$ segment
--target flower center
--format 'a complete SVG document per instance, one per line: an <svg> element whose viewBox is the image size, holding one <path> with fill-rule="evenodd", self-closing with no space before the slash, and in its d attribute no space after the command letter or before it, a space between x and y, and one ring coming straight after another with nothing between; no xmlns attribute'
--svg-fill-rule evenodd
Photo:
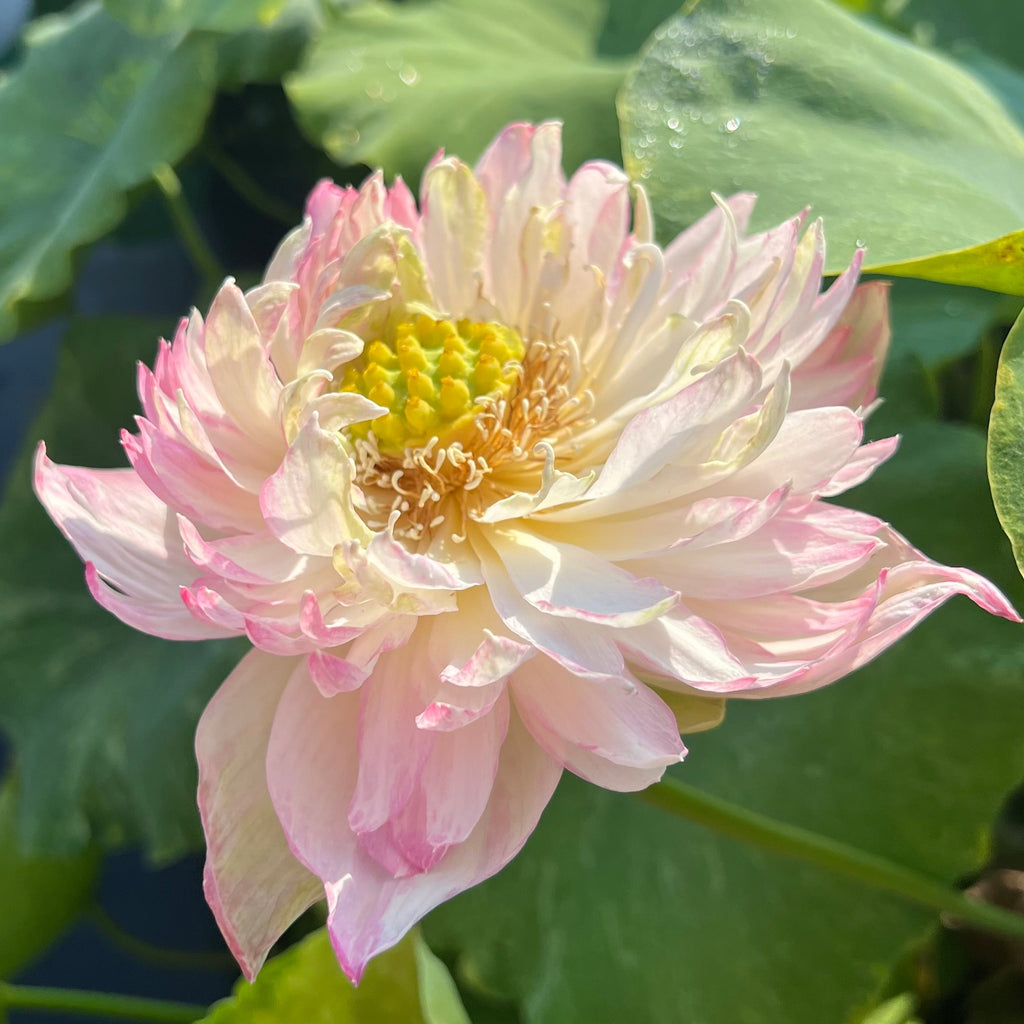
<svg viewBox="0 0 1024 1024"><path fill-rule="evenodd" d="M533 339L527 344L517 330L499 323L439 320L421 314L403 321L366 346L360 358L346 367L339 390L361 394L389 411L384 415L345 428L355 462L354 505L371 530L385 529L414 546L441 533L455 543L465 541L469 524L491 503L519 491L535 492L553 449L589 418L590 392L578 392L579 358L574 342Z"/></svg>
<svg viewBox="0 0 1024 1024"><path fill-rule="evenodd" d="M401 457L405 451L433 443L443 448L468 439L474 431L477 417L484 407L507 398L520 379L526 347L518 331L494 322L436 320L421 314L411 320L399 323L387 339L376 339L366 346L362 358L347 367L339 390L359 393L389 410L387 414L349 428L352 437L365 440L372 429L378 452L383 456Z"/></svg>

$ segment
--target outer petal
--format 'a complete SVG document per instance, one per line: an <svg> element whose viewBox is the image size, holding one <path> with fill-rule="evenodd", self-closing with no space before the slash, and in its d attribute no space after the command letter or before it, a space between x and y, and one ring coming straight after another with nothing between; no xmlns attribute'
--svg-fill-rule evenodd
<svg viewBox="0 0 1024 1024"><path fill-rule="evenodd" d="M666 766L680 761L685 753L673 712L647 686L639 685L632 693L583 679L567 672L547 658L539 658L513 676L511 687L517 709L528 729L548 752L575 773L604 787L619 790L640 790L660 778Z"/></svg>
<svg viewBox="0 0 1024 1024"><path fill-rule="evenodd" d="M857 408L869 405L876 398L878 382L889 346L890 333L888 300L889 282L873 281L858 286L828 338L798 367L794 375L794 400L796 408L841 403ZM859 367L858 371L851 373L852 367Z"/></svg>
<svg viewBox="0 0 1024 1024"><path fill-rule="evenodd" d="M210 621L204 617L180 617L180 607L187 607L180 601L150 601L142 602L122 594L103 580L92 563L85 563L86 584L94 600L127 625L151 635L170 640L192 640L207 639L237 635L238 630Z"/></svg>
<svg viewBox="0 0 1024 1024"><path fill-rule="evenodd" d="M764 697L805 692L816 689L844 676L872 660L912 629L925 617L950 598L959 594L965 595L985 611L1016 622L1022 620L1006 598L993 584L968 569L943 566L931 561L909 546L901 536L887 526L881 532L886 542L888 559L896 564L880 572L881 593L859 636L808 667L805 671L776 686L743 693L737 696Z"/></svg>
<svg viewBox="0 0 1024 1024"><path fill-rule="evenodd" d="M694 549L683 547L655 563L642 560L629 564L636 572L659 571L661 579L684 595L714 600L733 600L819 586L844 578L865 564L885 543L875 535L882 523L873 517L820 503L806 509L797 508L778 515L755 533L736 541Z"/></svg>
<svg viewBox="0 0 1024 1024"><path fill-rule="evenodd" d="M268 780L272 799L294 853L325 881L330 913L328 925L339 960L352 981L358 981L369 958L397 942L431 908L498 871L520 849L554 790L561 767L535 744L513 714L487 809L468 839L448 852L429 872L395 878L361 847L345 821L344 807L354 787L357 769L353 752L358 724L358 697L346 693L326 701L308 679L293 678L280 704L272 732L268 760Z"/></svg>
<svg viewBox="0 0 1024 1024"><path fill-rule="evenodd" d="M57 465L48 459L41 443L35 461L34 488L53 520L86 562L86 581L95 600L128 625L165 639L190 640L229 636L235 632L195 619L180 599L179 588L197 575L175 536L172 513L131 470L94 470Z"/></svg>
<svg viewBox="0 0 1024 1024"><path fill-rule="evenodd" d="M273 718L282 693L298 662L251 651L227 679L205 710L197 731L196 748L200 776L198 798L207 844L204 891L226 940L247 978L254 978L274 942L302 911L323 894L322 882L297 861L290 850L272 805L266 783L266 756Z"/></svg>
<svg viewBox="0 0 1024 1024"><path fill-rule="evenodd" d="M534 828L555 787L562 768L534 743L514 715L504 745L488 808L468 840L453 849L431 872L383 884L374 892L360 865L335 885L328 885L329 928L336 953L350 977L357 981L368 959L397 942L414 923L437 905L493 875L519 851Z"/></svg>
<svg viewBox="0 0 1024 1024"><path fill-rule="evenodd" d="M136 420L139 431L137 438L122 430L121 443L133 468L147 486L170 507L203 524L225 531L256 531L262 527L258 504L254 496L236 483L223 464L198 451L191 445L161 432L141 416Z"/></svg>
<svg viewBox="0 0 1024 1024"><path fill-rule="evenodd" d="M425 703L422 693L428 689L432 673L430 663L424 659L423 634L429 631L429 626L421 626L419 638L415 636L403 647L383 655L373 676L363 685L358 740L359 772L348 815L349 826L357 833L374 831L402 809L411 797L432 745L432 737L416 728L416 718Z"/></svg>
<svg viewBox="0 0 1024 1024"><path fill-rule="evenodd" d="M410 799L397 817L390 822L392 836L405 859L420 870L430 870L449 849L467 839L486 808L498 766L500 751L508 729L509 707L507 698L502 696L488 712L458 729L434 735L429 754Z"/></svg>
<svg viewBox="0 0 1024 1024"><path fill-rule="evenodd" d="M58 527L82 558L93 563L99 573L121 589L140 598L168 599L176 594L179 585L195 577L173 527L173 517L166 505L151 492L131 469L93 470L55 464L47 457L45 444L40 443L36 454L33 483L37 495Z"/></svg>
<svg viewBox="0 0 1024 1024"><path fill-rule="evenodd" d="M871 476L875 469L895 454L900 442L899 435L868 443L861 446L854 455L829 481L821 491L822 496L835 496L863 482Z"/></svg>
<svg viewBox="0 0 1024 1024"><path fill-rule="evenodd" d="M311 569L309 558L299 555L279 542L265 530L259 533L230 536L211 541L204 540L196 526L184 516L177 516L178 530L189 558L198 569L242 584L261 584L293 580Z"/></svg>

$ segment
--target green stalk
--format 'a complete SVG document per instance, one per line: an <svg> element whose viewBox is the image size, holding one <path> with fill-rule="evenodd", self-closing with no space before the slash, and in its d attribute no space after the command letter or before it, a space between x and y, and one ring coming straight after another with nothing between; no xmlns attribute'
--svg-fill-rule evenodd
<svg viewBox="0 0 1024 1024"><path fill-rule="evenodd" d="M153 944L126 931L97 903L89 909L89 918L93 924L109 942L135 958L162 967L176 969L212 971L233 971L237 969L233 957L225 950L198 951L171 949Z"/></svg>
<svg viewBox="0 0 1024 1024"><path fill-rule="evenodd" d="M208 286L215 289L227 274L206 241L190 208L184 197L180 180L169 164L162 164L154 169L153 176L163 195L178 235L190 258Z"/></svg>
<svg viewBox="0 0 1024 1024"><path fill-rule="evenodd" d="M0 982L0 1009L19 1009L77 1014L99 1018L159 1022L163 1024L191 1024L207 1015L206 1006L180 1003L108 993L69 989L14 985Z"/></svg>
<svg viewBox="0 0 1024 1024"><path fill-rule="evenodd" d="M302 220L302 211L295 209L267 191L224 151L214 139L207 138L203 146L203 150L211 165L242 199L254 208L287 227L297 226Z"/></svg>
<svg viewBox="0 0 1024 1024"><path fill-rule="evenodd" d="M771 818L706 793L669 777L640 794L645 800L682 818L775 853L810 863L873 888L891 892L936 911L948 914L973 927L1024 940L1024 916L976 900L955 889L895 863L847 844Z"/></svg>

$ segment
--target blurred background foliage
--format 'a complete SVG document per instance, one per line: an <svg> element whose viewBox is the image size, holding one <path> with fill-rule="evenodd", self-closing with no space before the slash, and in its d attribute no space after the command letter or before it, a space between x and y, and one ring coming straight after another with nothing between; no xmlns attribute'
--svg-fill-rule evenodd
<svg viewBox="0 0 1024 1024"><path fill-rule="evenodd" d="M318 177L356 183L374 166L414 183L438 147L472 161L509 120L564 120L567 170L592 157L619 161L650 192L663 241L708 209L711 192L758 191L758 228L808 207L825 219L832 272L865 245L869 270L892 278L893 346L871 435L903 434L902 452L848 500L890 520L933 557L986 573L1024 607L1024 588L1010 549L1024 550L1024 327L1010 332L1024 296L1024 5L1002 0L690 0L437 0L4 0L0 11L0 336L15 341L0 350L0 728L8 743L0 805L0 978L99 986L112 969L81 949L119 949L112 985L204 1004L224 994L208 1021L590 1024L1024 1024L1024 950L853 884L722 838L636 801L567 780L522 855L496 878L435 911L419 934L376 963L356 994L339 975L313 911L284 938L285 950L253 985L235 989L208 919L196 915L198 828L191 735L202 707L240 653L233 643L172 645L130 632L90 602L78 562L31 496L27 468L40 436L58 461L120 465L116 436L136 410L133 367L194 303L202 308L225 273L252 284ZM1024 654L1021 629L954 601L884 657L837 686L796 700L731 706L723 728L694 738L680 777L704 790L878 854L1009 908L1024 897ZM145 932L187 891L193 907L176 929ZM146 914L118 903L128 891ZM11 1011L15 1024L44 1018Z"/></svg>

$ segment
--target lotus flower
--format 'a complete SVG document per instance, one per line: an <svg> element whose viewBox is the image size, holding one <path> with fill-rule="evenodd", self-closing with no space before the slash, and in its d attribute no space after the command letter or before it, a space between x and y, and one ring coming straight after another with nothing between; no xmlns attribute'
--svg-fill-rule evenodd
<svg viewBox="0 0 1024 1024"><path fill-rule="evenodd" d="M122 439L130 469L94 470L55 465L39 447L37 495L83 559L93 597L126 623L160 637L182 640L247 635L254 646L208 705L198 729L199 802L208 845L205 891L229 946L251 978L282 931L308 904L327 895L331 940L350 978L434 906L501 869L528 839L564 768L609 790L641 790L684 756L680 733L718 723L723 699L789 695L826 685L870 660L957 592L999 616L1017 618L1007 599L977 574L932 563L880 519L828 503L894 454L896 439L863 443L863 419L872 405L888 339L886 285L856 283L861 257L822 294L822 227L797 217L764 234L744 234L755 197L733 196L662 249L654 243L648 200L615 165L588 162L565 182L558 124L509 126L474 168L440 154L425 171L419 205L400 179L389 189L377 173L356 191L322 181L310 195L304 223L284 239L260 285L245 293L227 280L205 319L194 311L137 379L144 414Z"/></svg>

